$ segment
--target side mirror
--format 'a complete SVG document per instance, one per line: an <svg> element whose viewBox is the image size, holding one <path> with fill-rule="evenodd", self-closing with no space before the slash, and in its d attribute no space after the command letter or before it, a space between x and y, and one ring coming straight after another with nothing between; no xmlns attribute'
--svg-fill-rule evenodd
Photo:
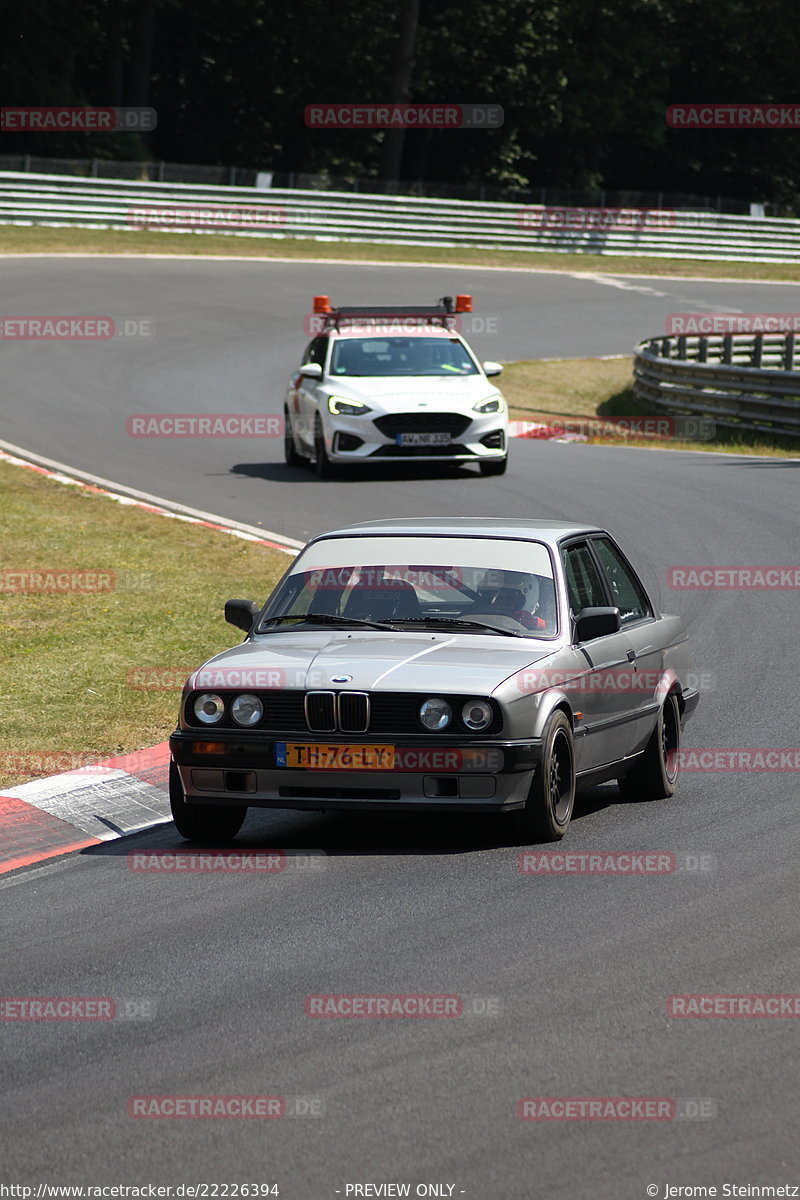
<svg viewBox="0 0 800 1200"><path fill-rule="evenodd" d="M492 361L487 361L482 364L484 372L487 377L499 376L503 370L502 364Z"/></svg>
<svg viewBox="0 0 800 1200"><path fill-rule="evenodd" d="M620 610L616 607L588 607L581 610L575 618L576 634L576 641L580 643L618 632L621 626Z"/></svg>
<svg viewBox="0 0 800 1200"><path fill-rule="evenodd" d="M323 374L322 366L320 364L310 362L300 366L300 375L310 379L321 379Z"/></svg>
<svg viewBox="0 0 800 1200"><path fill-rule="evenodd" d="M255 618L260 611L260 606L251 600L239 599L231 599L226 602L224 608L225 620L229 623L249 634L252 629Z"/></svg>

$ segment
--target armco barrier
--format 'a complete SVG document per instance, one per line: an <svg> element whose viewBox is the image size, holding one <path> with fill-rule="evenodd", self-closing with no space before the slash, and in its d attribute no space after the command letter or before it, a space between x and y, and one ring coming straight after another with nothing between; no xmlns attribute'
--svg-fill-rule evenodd
<svg viewBox="0 0 800 1200"><path fill-rule="evenodd" d="M550 220L555 210L510 203L415 198L357 193L308 191L101 179L20 172L0 172L0 224L33 224L124 229L133 228L131 210L170 209L169 218L157 226L181 232L197 230L197 208L217 206L280 210L267 228L234 230L229 227L205 230L274 238L296 237L337 241L555 252L571 254L627 255L731 261L800 262L800 219L763 218L706 212L648 210L660 220L637 228L635 219L606 222L606 228L567 228ZM582 209L587 214L609 211Z"/></svg>
<svg viewBox="0 0 800 1200"><path fill-rule="evenodd" d="M751 334L699 335L675 335L655 337L641 342L635 349L634 372L634 394L658 408L683 413L700 414L712 418L718 425L783 435L800 436L800 369L800 352L794 333L778 334Z"/></svg>

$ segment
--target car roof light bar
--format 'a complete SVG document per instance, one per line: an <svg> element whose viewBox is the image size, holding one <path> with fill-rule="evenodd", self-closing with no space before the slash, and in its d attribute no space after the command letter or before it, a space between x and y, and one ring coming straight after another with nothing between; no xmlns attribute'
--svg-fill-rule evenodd
<svg viewBox="0 0 800 1200"><path fill-rule="evenodd" d="M411 319L424 323L437 323L448 329L458 314L472 311L472 298L468 295L458 295L454 304L453 297L443 297L436 306L351 306L332 308L328 296L314 296L314 314L324 316L323 328L334 327L338 329L340 321L345 320L351 322L388 320L400 318Z"/></svg>

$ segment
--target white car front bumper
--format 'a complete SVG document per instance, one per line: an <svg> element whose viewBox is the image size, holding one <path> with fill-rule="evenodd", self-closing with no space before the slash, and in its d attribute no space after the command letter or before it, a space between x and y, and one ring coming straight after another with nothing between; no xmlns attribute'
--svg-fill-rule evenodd
<svg viewBox="0 0 800 1200"><path fill-rule="evenodd" d="M504 458L507 452L508 422L506 413L467 414L450 411L429 412L418 412L379 414L361 416L323 415L323 426L327 451L331 460L337 462L369 461L386 462L419 459L445 461L472 461ZM422 439L443 434L449 434L448 443L426 444Z"/></svg>

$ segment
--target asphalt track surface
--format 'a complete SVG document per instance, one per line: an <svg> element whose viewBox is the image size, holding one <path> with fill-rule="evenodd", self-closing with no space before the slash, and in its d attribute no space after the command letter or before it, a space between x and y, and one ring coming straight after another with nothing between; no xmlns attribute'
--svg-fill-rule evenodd
<svg viewBox="0 0 800 1200"><path fill-rule="evenodd" d="M799 1184L796 1019L673 1019L666 998L679 993L797 993L797 773L686 773L671 802L623 804L613 784L596 789L580 801L564 850L673 851L681 862L709 854L710 869L650 877L524 877L503 823L251 812L241 846L324 851L320 869L261 876L136 874L125 859L132 848L184 846L168 826L12 875L3 882L3 996L106 996L151 1004L151 1017L107 1022L2 1023L3 1181L66 1184L278 1182L283 1197L317 1200L361 1183L442 1183L475 1200L644 1197L648 1185L764 1185ZM278 411L283 385L303 339L296 329L311 294L328 291L337 302L412 301L467 290L500 319L500 332L474 344L493 359L628 352L638 338L659 330L667 312L690 310L792 311L798 291L790 287L626 279L624 288L553 274L266 264L8 259L2 264L6 314L97 313L154 319L153 339L94 346L1 345L3 438L143 490L297 537L368 515L482 514L583 519L608 526L629 550L664 608L685 615L706 689L685 743L695 747L797 747L796 592L669 591L665 572L673 565L788 565L797 562L797 462L515 442L508 476L498 479L406 471L323 483L279 465L280 446L198 441L132 442L123 429L131 412ZM143 1094L259 1094L322 1097L324 1116L264 1121L135 1120L127 1115L128 1097ZM516 1102L527 1096L707 1098L716 1106L713 1119L660 1122L522 1122ZM310 1019L303 1010L307 994L446 993L499 1001L499 1014L448 1019Z"/></svg>

